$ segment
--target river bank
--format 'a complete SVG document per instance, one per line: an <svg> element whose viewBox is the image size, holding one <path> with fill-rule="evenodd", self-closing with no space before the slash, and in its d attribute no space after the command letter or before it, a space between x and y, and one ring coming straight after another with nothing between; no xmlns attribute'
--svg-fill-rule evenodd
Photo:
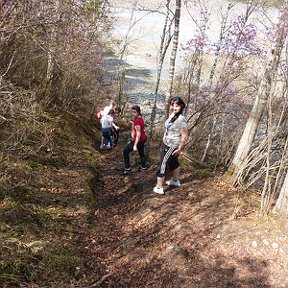
<svg viewBox="0 0 288 288"><path fill-rule="evenodd" d="M132 65L144 68L150 69L152 76L155 80L157 68L157 59L165 16L165 1L158 0L156 1L128 1L120 2L113 1L113 8L111 12L114 17L115 23L115 28L113 32L113 36L120 41L127 38L128 43L123 60ZM196 6L189 2L182 6L181 13L179 39L179 47L177 55L176 74L184 67L184 58L186 53L184 48L189 40L191 40L199 30L200 18L205 12L207 19L207 27L206 32L207 36L210 41L217 42L219 38L221 28L222 18L225 13L230 2L222 0L220 1L201 1L201 5ZM263 33L266 24L276 22L277 18L277 10L273 8L256 8L250 18L250 22L257 27L259 38L263 37ZM229 12L228 23L246 14L247 4L235 2ZM168 50L164 63L162 76L165 80L168 76L170 50ZM122 49L120 44L116 49ZM170 10L174 11L173 4Z"/></svg>

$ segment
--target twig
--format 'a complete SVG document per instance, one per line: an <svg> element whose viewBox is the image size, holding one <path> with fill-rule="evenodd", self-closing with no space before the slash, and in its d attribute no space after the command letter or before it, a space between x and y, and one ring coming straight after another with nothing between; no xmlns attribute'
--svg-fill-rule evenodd
<svg viewBox="0 0 288 288"><path fill-rule="evenodd" d="M252 227L252 228L244 230L245 231L236 232L229 234L225 236L221 239L221 242L226 239L229 238L239 236L239 235L254 231L258 229L258 227Z"/></svg>
<svg viewBox="0 0 288 288"><path fill-rule="evenodd" d="M4 117L5 116L0 115L0 119L2 119L3 121L7 121L9 120Z"/></svg>
<svg viewBox="0 0 288 288"><path fill-rule="evenodd" d="M196 164L200 166L206 166L198 160L194 158L190 157L192 156L187 156L186 154L182 153L181 156L190 162L194 164Z"/></svg>
<svg viewBox="0 0 288 288"><path fill-rule="evenodd" d="M10 69L12 65L13 60L16 53L16 50L14 50L13 54L10 60L7 68L3 75L1 75L1 78L5 77L8 72Z"/></svg>
<svg viewBox="0 0 288 288"><path fill-rule="evenodd" d="M94 288L98 286L104 281L106 281L104 280L113 274L111 273L109 273L105 275L98 281L97 282L85 287L82 288Z"/></svg>

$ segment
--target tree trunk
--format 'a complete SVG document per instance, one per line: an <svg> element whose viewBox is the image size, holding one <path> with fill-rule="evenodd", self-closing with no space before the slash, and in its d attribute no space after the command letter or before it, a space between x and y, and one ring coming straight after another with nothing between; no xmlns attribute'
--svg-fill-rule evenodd
<svg viewBox="0 0 288 288"><path fill-rule="evenodd" d="M221 24L220 35L217 47L216 56L215 56L213 64L211 68L208 83L208 87L212 87L213 80L216 70L219 59L219 54L220 50L223 40L225 34L225 30L226 30L229 13L231 9L236 5L231 2L229 2L228 5L226 12L223 17Z"/></svg>
<svg viewBox="0 0 288 288"><path fill-rule="evenodd" d="M126 104L126 102L122 100L123 96L123 88L125 77L126 69L122 64L122 62L127 51L129 47L129 45L136 39L129 39L132 31L135 28L136 24L140 22L149 12L148 12L139 18L134 17L135 15L136 10L138 2L138 0L134 0L133 2L132 11L129 20L128 28L123 38L124 38L123 43L121 49L119 53L119 59L120 61L118 67L118 83L119 87L118 94L118 105L123 108Z"/></svg>
<svg viewBox="0 0 288 288"><path fill-rule="evenodd" d="M172 93L174 76L175 68L176 57L177 53L179 36L180 14L181 16L181 0L176 0L175 17L174 33L173 38L173 44L171 53L169 71L168 86L168 90L166 96L165 102L166 106L165 114L166 118L168 117L169 113L169 103Z"/></svg>
<svg viewBox="0 0 288 288"><path fill-rule="evenodd" d="M240 167L243 161L247 156L250 150L250 148L257 130L258 125L260 121L262 113L264 109L265 100L266 100L263 94L259 92L258 94L257 92L256 98L245 128L237 148L235 155L233 159L232 164L233 171L237 171ZM266 84L264 78L261 82L260 87ZM261 90L263 89L262 87Z"/></svg>
<svg viewBox="0 0 288 288"><path fill-rule="evenodd" d="M288 171L287 171L284 182L281 189L280 193L275 206L273 210L275 212L282 214L287 214L288 212Z"/></svg>
<svg viewBox="0 0 288 288"><path fill-rule="evenodd" d="M59 100L58 96L54 95L53 94L53 86L52 88L53 83L53 79L55 67L55 48L57 40L57 30L56 32L57 26L56 28L55 24L51 27L51 31L50 38L48 44L47 55L47 59L46 80L46 93L44 101L44 105L49 106L54 103L54 104ZM55 13L54 17L58 22L60 18L60 5L59 0L56 0L54 4L55 4Z"/></svg>
<svg viewBox="0 0 288 288"><path fill-rule="evenodd" d="M213 136L214 131L217 121L217 115L214 115L212 123L212 126L208 136L207 139L206 145L202 156L200 161L202 162L200 163L204 163L205 160L210 146L212 136Z"/></svg>
<svg viewBox="0 0 288 288"><path fill-rule="evenodd" d="M171 0L167 0L166 7L167 11L162 33L159 52L158 61L157 74L155 90L154 95L154 99L151 113L150 122L147 145L146 154L147 158L149 158L150 146L150 140L152 139L153 135L153 130L155 121L157 106L157 97L159 89L161 77L162 70L165 56L168 48L172 39L170 31L171 31L171 28L172 20L168 27L168 22L170 14L170 4Z"/></svg>
<svg viewBox="0 0 288 288"><path fill-rule="evenodd" d="M167 0L166 6L167 12L166 11L166 16L162 32L161 40L160 45L158 61L157 74L156 85L155 90L155 94L157 94L159 89L161 77L162 70L165 56L168 48L172 39L170 34L171 28L171 23L170 23L168 28L167 28L170 12L170 7L169 7L171 0ZM168 32L168 36L167 34ZM166 43L165 41L166 39Z"/></svg>
<svg viewBox="0 0 288 288"><path fill-rule="evenodd" d="M268 64L265 70L264 77L260 83L257 95L251 112L234 157L231 166L229 170L233 175L231 180L235 183L235 176L240 168L243 162L248 155L256 133L258 125L260 121L262 113L266 104L267 100L271 93L271 85L275 78L278 68L283 47L286 40L288 30L285 24L288 8L288 1L285 2L285 7L279 21L278 29L276 33L276 41L274 49L271 52L271 60Z"/></svg>

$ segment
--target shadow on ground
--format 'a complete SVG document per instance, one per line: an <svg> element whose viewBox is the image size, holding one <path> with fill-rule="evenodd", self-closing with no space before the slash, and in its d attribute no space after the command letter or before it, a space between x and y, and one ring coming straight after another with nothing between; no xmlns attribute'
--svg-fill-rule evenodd
<svg viewBox="0 0 288 288"><path fill-rule="evenodd" d="M101 283L101 287L146 287L217 288L265 288L271 287L268 282L269 267L267 262L247 254L240 256L227 253L220 247L217 235L224 225L231 220L234 209L235 193L228 187L223 188L216 178L203 178L193 174L193 169L186 167L183 173L182 185L178 188L166 188L166 195L153 194L152 189L155 184L155 163L145 172L134 172L127 176L122 176L120 164L115 166L115 159L121 159L121 147L107 154L107 166L102 175L105 184L102 199L95 208L97 212L94 220L98 222L105 221L105 226L99 234L94 247L96 254L105 251L105 262L110 275Z"/></svg>

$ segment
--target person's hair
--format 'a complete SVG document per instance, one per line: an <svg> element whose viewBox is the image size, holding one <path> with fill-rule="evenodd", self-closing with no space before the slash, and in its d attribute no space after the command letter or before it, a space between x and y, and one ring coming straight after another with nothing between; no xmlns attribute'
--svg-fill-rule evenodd
<svg viewBox="0 0 288 288"><path fill-rule="evenodd" d="M179 96L176 96L172 97L170 101L170 105L173 105L175 103L181 107L179 112L174 115L170 121L171 123L172 121L172 123L176 121L176 120L183 111L185 109L186 105L182 98Z"/></svg>
<svg viewBox="0 0 288 288"><path fill-rule="evenodd" d="M108 113L108 115L114 115L115 112L113 108L111 108Z"/></svg>
<svg viewBox="0 0 288 288"><path fill-rule="evenodd" d="M141 111L140 106L136 105L135 105L131 108L131 110L135 110L141 117Z"/></svg>
<svg viewBox="0 0 288 288"><path fill-rule="evenodd" d="M112 109L113 107L113 110L116 106L116 104L114 100L112 98L109 102L109 107L110 105Z"/></svg>
<svg viewBox="0 0 288 288"><path fill-rule="evenodd" d="M116 113L121 113L121 109L118 105L114 110Z"/></svg>

